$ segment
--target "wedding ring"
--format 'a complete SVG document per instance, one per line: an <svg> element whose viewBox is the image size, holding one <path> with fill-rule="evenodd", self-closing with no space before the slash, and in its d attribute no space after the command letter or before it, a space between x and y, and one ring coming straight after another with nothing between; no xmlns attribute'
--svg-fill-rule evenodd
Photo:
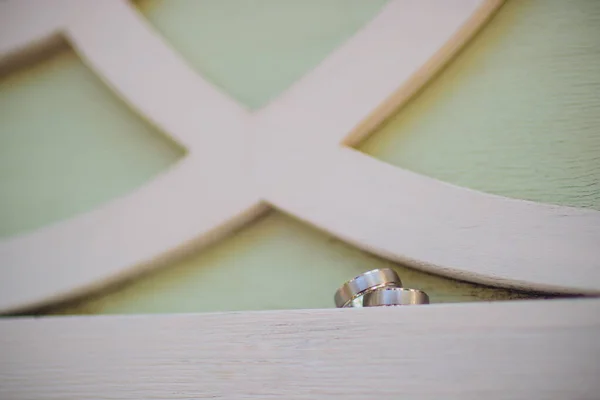
<svg viewBox="0 0 600 400"><path fill-rule="evenodd" d="M372 270L359 275L345 283L336 291L334 298L335 303L337 307L362 307L363 303L363 296L371 291L388 286L402 286L400 278L394 270L388 268Z"/></svg>
<svg viewBox="0 0 600 400"><path fill-rule="evenodd" d="M415 289L410 289L398 287L383 287L366 293L363 298L363 307L391 306L416 305L423 304L429 304L429 297L425 292Z"/></svg>

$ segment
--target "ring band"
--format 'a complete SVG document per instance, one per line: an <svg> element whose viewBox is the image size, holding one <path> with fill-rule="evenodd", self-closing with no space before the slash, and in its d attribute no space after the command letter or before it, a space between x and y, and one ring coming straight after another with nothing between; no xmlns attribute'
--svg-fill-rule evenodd
<svg viewBox="0 0 600 400"><path fill-rule="evenodd" d="M372 270L359 275L345 283L336 291L334 298L335 303L337 307L361 307L363 303L363 296L367 293L382 287L391 286L401 286L402 284L398 274L393 270L388 268Z"/></svg>
<svg viewBox="0 0 600 400"><path fill-rule="evenodd" d="M383 287L365 294L363 298L363 307L391 306L416 305L421 304L429 304L429 298L427 294L421 290L396 287Z"/></svg>

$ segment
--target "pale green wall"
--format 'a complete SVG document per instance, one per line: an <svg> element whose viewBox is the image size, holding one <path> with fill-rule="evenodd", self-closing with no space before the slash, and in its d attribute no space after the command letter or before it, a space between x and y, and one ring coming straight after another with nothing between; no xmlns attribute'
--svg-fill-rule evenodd
<svg viewBox="0 0 600 400"><path fill-rule="evenodd" d="M11 72L0 80L0 238L29 231L92 209L109 200L127 193L151 179L183 155L183 150L156 131L131 111L87 68L82 64L73 52L65 48L42 61Z"/></svg>
<svg viewBox="0 0 600 400"><path fill-rule="evenodd" d="M506 196L558 204L600 209L600 0L513 0L507 2L494 19L454 62L415 99L361 146L362 150L390 163L455 184Z"/></svg>
<svg viewBox="0 0 600 400"><path fill-rule="evenodd" d="M560 0L510 1L491 24L439 78L360 148L378 158L447 181L495 193L555 203L599 208L600 103L599 88L600 44L598 2L578 0L567 4ZM72 54L67 53L3 80L0 87L0 155L2 195L0 202L1 235L9 235L94 208L97 204L131 190L172 163L182 154L179 149L124 108ZM85 312L121 313L329 307L337 284L361 271L391 264L361 252L286 216L275 212L204 252L80 305L53 310L59 313ZM197 71L253 110L264 105L316 64L374 15L384 2L330 0L325 2L260 0L247 2L180 0L143 0L140 6L150 22ZM523 295L454 282L397 266L406 284L427 290L433 301L461 301L510 298Z"/></svg>

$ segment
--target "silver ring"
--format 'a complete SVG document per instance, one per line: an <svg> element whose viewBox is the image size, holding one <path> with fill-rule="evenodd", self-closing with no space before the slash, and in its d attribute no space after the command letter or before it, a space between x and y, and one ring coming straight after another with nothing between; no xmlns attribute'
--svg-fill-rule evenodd
<svg viewBox="0 0 600 400"><path fill-rule="evenodd" d="M416 305L421 304L429 304L429 298L427 294L420 290L397 287L383 287L365 294L363 298L363 307L391 306Z"/></svg>
<svg viewBox="0 0 600 400"><path fill-rule="evenodd" d="M345 283L336 291L334 298L335 303L337 307L361 307L363 302L363 295L376 289L388 286L402 286L400 278L394 270L388 268L372 270L359 275Z"/></svg>

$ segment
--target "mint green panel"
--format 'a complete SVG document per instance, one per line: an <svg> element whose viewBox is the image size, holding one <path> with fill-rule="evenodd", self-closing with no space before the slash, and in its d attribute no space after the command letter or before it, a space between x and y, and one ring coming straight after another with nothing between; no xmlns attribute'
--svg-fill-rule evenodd
<svg viewBox="0 0 600 400"><path fill-rule="evenodd" d="M137 0L141 10L166 39L191 65L199 73L249 108L256 109L274 99L303 75L311 69L378 13L387 0L247 0L243 1L221 0Z"/></svg>
<svg viewBox="0 0 600 400"><path fill-rule="evenodd" d="M412 101L359 148L378 158L407 169L459 185L505 196L558 204L600 209L600 0L513 0L507 2L492 21L458 58Z"/></svg>
<svg viewBox="0 0 600 400"><path fill-rule="evenodd" d="M108 89L66 46L51 56L30 65L26 65L0 78L0 237L24 233L95 208L107 201L126 194L157 175L183 155L183 150L137 116Z"/></svg>

